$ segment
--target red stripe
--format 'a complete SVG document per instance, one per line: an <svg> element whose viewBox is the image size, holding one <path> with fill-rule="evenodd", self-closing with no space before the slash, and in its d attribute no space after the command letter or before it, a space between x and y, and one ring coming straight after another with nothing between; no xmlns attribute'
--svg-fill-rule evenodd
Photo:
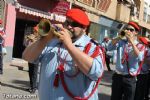
<svg viewBox="0 0 150 100"><path fill-rule="evenodd" d="M102 72L102 74L98 79L95 86L92 91L88 96L83 98L76 96L73 95L68 88L65 82L64 75L64 73L61 69L60 72L59 76L60 74L60 80L61 78L62 85L66 93L72 98L74 99L72 100L87 100L91 97L98 87L99 84L102 78L103 74ZM93 57L93 58L99 55L100 54L99 50L100 52L100 48L98 45L95 49L94 53L90 56ZM88 54L92 44L90 43L88 43L85 48L84 52L87 54ZM103 57L102 57L103 59L105 58Z"/></svg>
<svg viewBox="0 0 150 100"><path fill-rule="evenodd" d="M145 46L142 45L138 43L137 45L136 45L139 50L139 51L143 51L144 49L144 56L143 60L139 62L139 67L136 73L134 74L131 73L130 70L129 66L127 64L128 68L127 66L128 70L128 73L132 76L137 76L140 72L142 68L144 61L145 56L146 58L145 53L146 53ZM122 62L123 64L125 60L126 61L128 62L128 55L126 49L125 49L124 53L125 57L124 55L123 58ZM140 46L142 47L139 47ZM123 60L124 60L124 61L123 62Z"/></svg>

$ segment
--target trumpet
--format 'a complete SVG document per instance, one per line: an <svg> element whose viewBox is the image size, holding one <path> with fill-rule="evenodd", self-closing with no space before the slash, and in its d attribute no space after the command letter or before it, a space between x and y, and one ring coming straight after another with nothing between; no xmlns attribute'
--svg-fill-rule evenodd
<svg viewBox="0 0 150 100"><path fill-rule="evenodd" d="M125 37L127 31L126 30L122 30L119 35L120 38L122 39L126 39L126 35Z"/></svg>
<svg viewBox="0 0 150 100"><path fill-rule="evenodd" d="M126 33L125 30L122 30L120 33L120 34L122 37L125 36Z"/></svg>
<svg viewBox="0 0 150 100"><path fill-rule="evenodd" d="M37 26L38 26L38 32L40 36L46 36L50 33L52 33L56 36L59 37L60 33L58 32L62 30L60 28L56 26L51 24L51 22L47 19L42 19ZM68 30L69 33L72 38L72 33Z"/></svg>
<svg viewBox="0 0 150 100"><path fill-rule="evenodd" d="M128 32L126 30L122 30L119 34L118 37L122 40L127 40L126 33Z"/></svg>

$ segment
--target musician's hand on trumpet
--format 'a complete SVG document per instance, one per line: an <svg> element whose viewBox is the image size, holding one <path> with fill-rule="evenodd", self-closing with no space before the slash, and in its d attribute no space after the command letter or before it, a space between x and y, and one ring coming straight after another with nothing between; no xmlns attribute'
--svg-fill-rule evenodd
<svg viewBox="0 0 150 100"><path fill-rule="evenodd" d="M42 19L38 25L38 32L41 36L44 37L44 36L48 36L49 34L51 34L50 36L53 36L53 35L57 37L59 37L60 36L60 31L62 31L62 25L61 24L51 24L50 21L46 19ZM70 34L71 37L71 32L68 31L68 33ZM53 33L51 34L51 33ZM52 34L54 34L52 35Z"/></svg>
<svg viewBox="0 0 150 100"><path fill-rule="evenodd" d="M71 34L70 36L70 31L66 30L68 29L63 28L63 26L58 28L62 29L61 30L60 32L59 30L58 39L64 43L64 45L70 45L68 44L72 43Z"/></svg>
<svg viewBox="0 0 150 100"><path fill-rule="evenodd" d="M127 31L125 35L127 39L130 43L133 42L134 38L133 34L131 33L133 32Z"/></svg>
<svg viewBox="0 0 150 100"><path fill-rule="evenodd" d="M133 42L134 39L135 29L131 27L126 27L125 29L120 32L119 37L123 40L128 40L129 42Z"/></svg>

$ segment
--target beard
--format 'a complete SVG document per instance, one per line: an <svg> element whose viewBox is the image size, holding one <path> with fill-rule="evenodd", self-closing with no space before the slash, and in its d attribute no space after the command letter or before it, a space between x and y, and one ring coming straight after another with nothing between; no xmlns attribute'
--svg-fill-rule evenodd
<svg viewBox="0 0 150 100"><path fill-rule="evenodd" d="M78 33L74 32L72 32L72 38L71 38L73 42L74 42L82 36L83 32Z"/></svg>

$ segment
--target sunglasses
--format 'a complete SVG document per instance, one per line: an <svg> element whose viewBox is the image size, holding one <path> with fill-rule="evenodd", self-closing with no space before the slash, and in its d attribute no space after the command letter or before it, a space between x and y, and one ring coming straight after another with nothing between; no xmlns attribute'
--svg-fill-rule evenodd
<svg viewBox="0 0 150 100"><path fill-rule="evenodd" d="M127 28L125 29L131 32L134 32L136 30L132 28Z"/></svg>
<svg viewBox="0 0 150 100"><path fill-rule="evenodd" d="M69 25L73 27L79 27L84 28L84 26L76 22L72 21L73 22L66 20L64 24L65 26L69 26Z"/></svg>

